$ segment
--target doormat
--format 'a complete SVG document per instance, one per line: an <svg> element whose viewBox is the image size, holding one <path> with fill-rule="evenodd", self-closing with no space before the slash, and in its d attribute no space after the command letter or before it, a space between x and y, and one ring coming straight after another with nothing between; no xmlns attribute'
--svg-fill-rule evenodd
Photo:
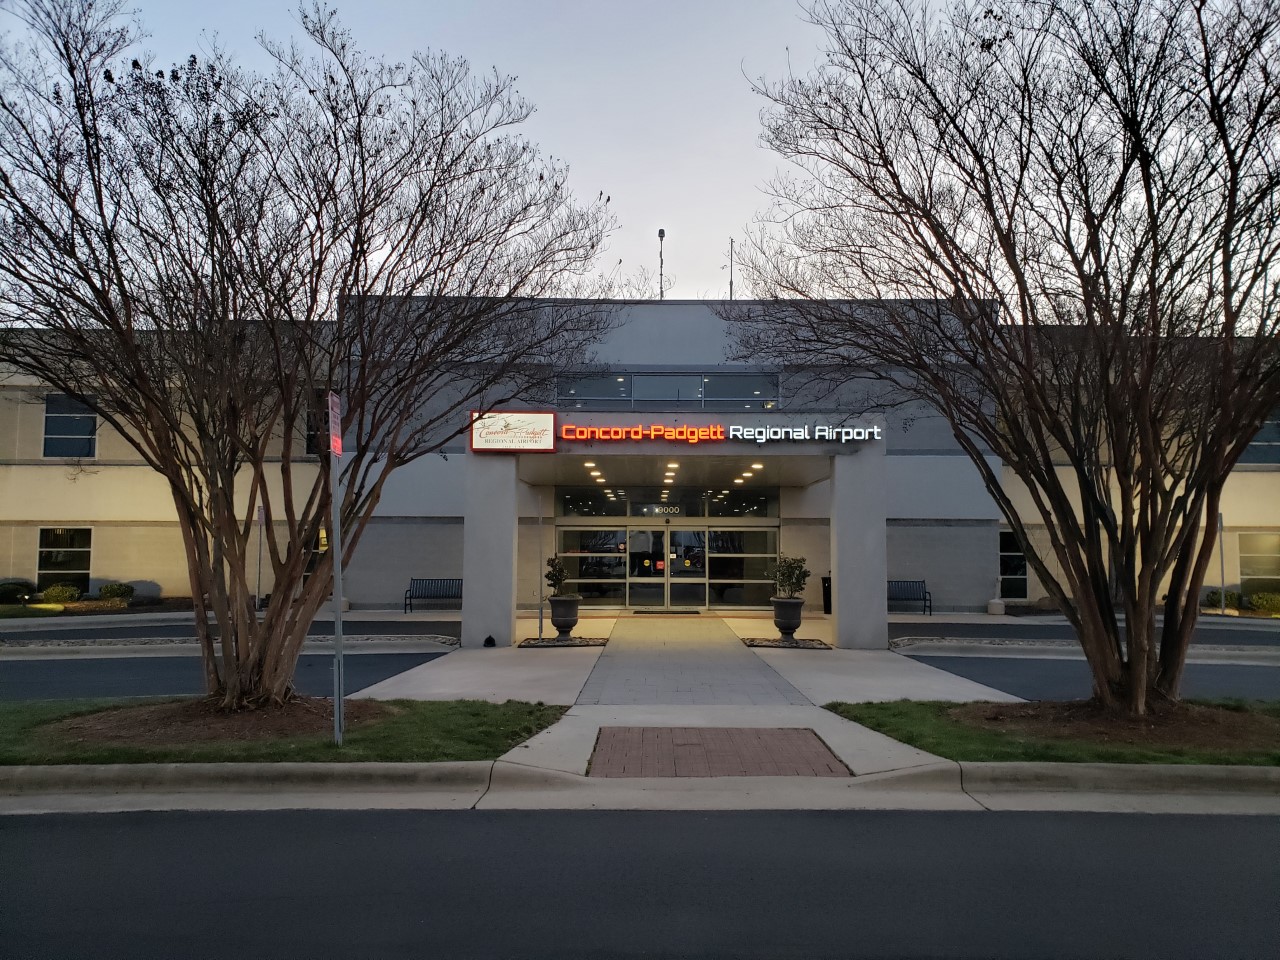
<svg viewBox="0 0 1280 960"><path fill-rule="evenodd" d="M850 777L850 771L811 728L617 727L605 726L600 729L589 767L589 777L714 777L771 776Z"/></svg>
<svg viewBox="0 0 1280 960"><path fill-rule="evenodd" d="M702 612L698 610L633 610L631 615L655 615L660 616L683 615L698 615Z"/></svg>

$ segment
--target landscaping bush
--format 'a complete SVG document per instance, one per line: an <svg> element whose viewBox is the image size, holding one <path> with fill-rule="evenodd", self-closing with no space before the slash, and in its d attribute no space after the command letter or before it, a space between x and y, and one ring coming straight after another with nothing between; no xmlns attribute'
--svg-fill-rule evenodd
<svg viewBox="0 0 1280 960"><path fill-rule="evenodd" d="M18 580L8 580L0 584L0 604L22 604L24 596L31 597L37 593L35 584L29 581L17 579Z"/></svg>
<svg viewBox="0 0 1280 960"><path fill-rule="evenodd" d="M1260 592L1249 595L1249 603L1252 608L1258 611L1275 614L1280 614L1280 593L1268 592Z"/></svg>
<svg viewBox="0 0 1280 960"><path fill-rule="evenodd" d="M81 594L79 588L69 583L58 583L45 588L41 595L44 603L69 603L77 601Z"/></svg>
<svg viewBox="0 0 1280 960"><path fill-rule="evenodd" d="M1206 594L1203 601L1202 606L1206 608L1221 608L1221 594L1219 590L1215 589L1210 589ZM1243 609L1241 595L1238 591L1233 591L1227 590L1225 607L1236 609Z"/></svg>
<svg viewBox="0 0 1280 960"><path fill-rule="evenodd" d="M135 592L135 588L131 585L126 583L107 583L102 586L99 591L99 598L103 600L122 599L127 601L132 598Z"/></svg>

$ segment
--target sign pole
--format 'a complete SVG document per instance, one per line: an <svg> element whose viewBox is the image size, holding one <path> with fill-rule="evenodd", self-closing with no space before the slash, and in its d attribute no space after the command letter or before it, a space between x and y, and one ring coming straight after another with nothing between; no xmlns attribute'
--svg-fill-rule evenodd
<svg viewBox="0 0 1280 960"><path fill-rule="evenodd" d="M341 506L339 474L342 453L341 404L339 395L331 391L328 395L330 446L330 457L329 461L332 509L329 545L333 567L334 663L333 668L334 690L333 698L334 742L339 746L343 744L344 722L344 699L342 599L343 595L342 573Z"/></svg>
<svg viewBox="0 0 1280 960"><path fill-rule="evenodd" d="M257 576L255 594L255 606L260 610L262 606L261 580L262 568L263 534L263 528L265 520L265 506L259 505L257 509L258 543Z"/></svg>
<svg viewBox="0 0 1280 960"><path fill-rule="evenodd" d="M1220 511L1218 517L1218 549L1220 560L1220 614L1225 616L1225 599L1226 595L1225 582L1224 527L1223 515Z"/></svg>

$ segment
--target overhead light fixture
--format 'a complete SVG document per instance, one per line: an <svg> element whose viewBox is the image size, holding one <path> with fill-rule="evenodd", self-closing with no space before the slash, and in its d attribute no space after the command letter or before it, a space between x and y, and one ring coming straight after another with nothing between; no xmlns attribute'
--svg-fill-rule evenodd
<svg viewBox="0 0 1280 960"><path fill-rule="evenodd" d="M597 463L588 461L583 464L585 468L594 468Z"/></svg>
<svg viewBox="0 0 1280 960"><path fill-rule="evenodd" d="M746 481L740 478L735 478L733 482L736 484L742 484Z"/></svg>
<svg viewBox="0 0 1280 960"><path fill-rule="evenodd" d="M675 472L673 471L666 471L664 474L665 477L671 478L675 476Z"/></svg>
<svg viewBox="0 0 1280 960"><path fill-rule="evenodd" d="M666 465L670 469L678 469L679 464L675 462L671 462Z"/></svg>
<svg viewBox="0 0 1280 960"><path fill-rule="evenodd" d="M674 480L670 478L664 479L664 484L673 484Z"/></svg>
<svg viewBox="0 0 1280 960"><path fill-rule="evenodd" d="M625 382L625 377L618 377L616 378L617 382L621 383Z"/></svg>
<svg viewBox="0 0 1280 960"><path fill-rule="evenodd" d="M763 470L763 464L757 463L753 463L751 466L752 470Z"/></svg>
<svg viewBox="0 0 1280 960"><path fill-rule="evenodd" d="M742 475L743 478L749 478L753 475L751 471L745 471Z"/></svg>
<svg viewBox="0 0 1280 960"><path fill-rule="evenodd" d="M599 478L596 478L596 482L602 484L606 482L607 482L605 478L601 477L597 477Z"/></svg>

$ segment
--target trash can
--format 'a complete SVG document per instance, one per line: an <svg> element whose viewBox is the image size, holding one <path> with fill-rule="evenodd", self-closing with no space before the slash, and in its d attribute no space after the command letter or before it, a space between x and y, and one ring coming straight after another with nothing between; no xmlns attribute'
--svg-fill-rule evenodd
<svg viewBox="0 0 1280 960"><path fill-rule="evenodd" d="M829 615L832 613L831 576L821 576L822 593L823 613Z"/></svg>

